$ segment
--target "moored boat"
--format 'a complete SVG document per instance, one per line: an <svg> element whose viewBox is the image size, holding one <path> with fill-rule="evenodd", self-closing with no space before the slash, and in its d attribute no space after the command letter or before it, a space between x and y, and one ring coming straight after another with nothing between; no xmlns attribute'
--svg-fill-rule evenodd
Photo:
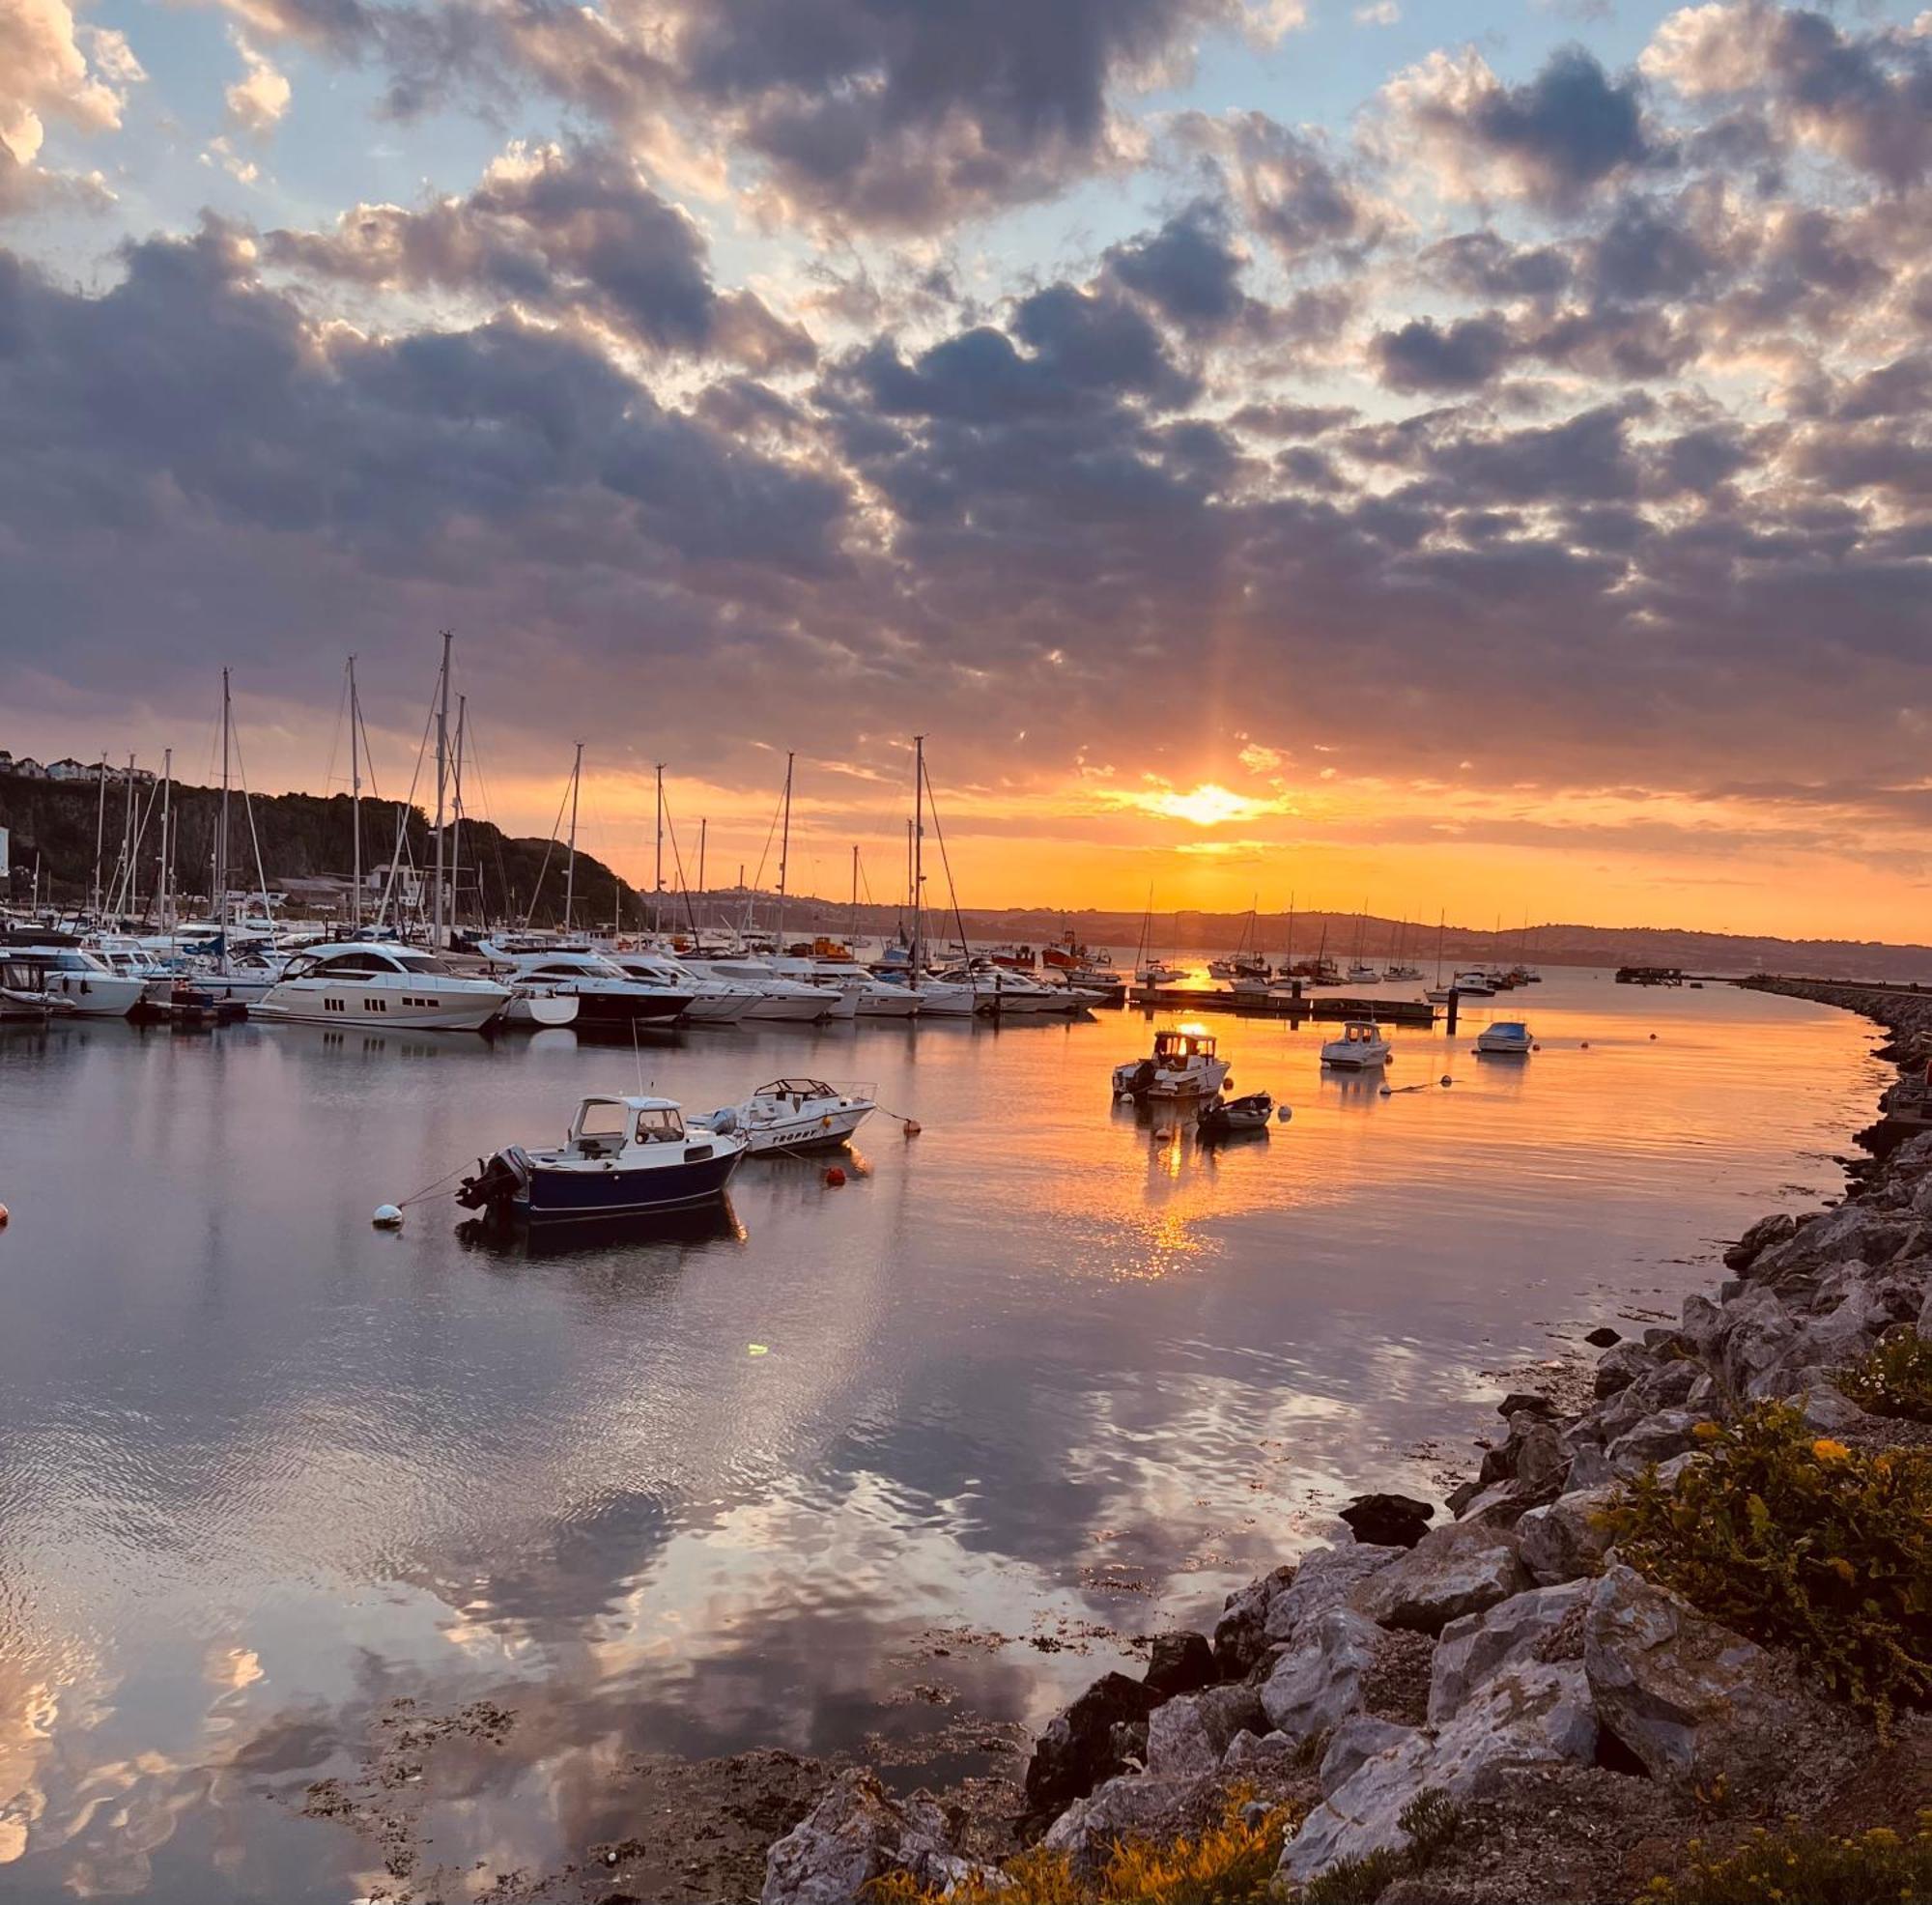
<svg viewBox="0 0 1932 1905"><path fill-rule="evenodd" d="M1115 1067L1111 1078L1116 1098L1165 1099L1214 1095L1221 1091L1231 1075L1230 1063L1218 1057L1215 1038L1197 1027L1183 1027L1157 1032L1151 1056Z"/></svg>
<svg viewBox="0 0 1932 1905"><path fill-rule="evenodd" d="M342 942L324 945L292 959L280 979L250 1007L253 1014L266 1019L371 1026L412 1030L479 1030L500 1015L512 997L509 987L487 979L458 975L436 955L413 948L374 942Z"/></svg>
<svg viewBox="0 0 1932 1905"><path fill-rule="evenodd" d="M1234 1098L1217 1098L1200 1108L1197 1117L1197 1135L1205 1142L1216 1142L1238 1136L1266 1135L1274 1111L1274 1103L1268 1092L1260 1092Z"/></svg>
<svg viewBox="0 0 1932 1905"><path fill-rule="evenodd" d="M533 1224L632 1216L693 1208L718 1200L750 1145L743 1135L686 1125L676 1100L647 1095L594 1095L583 1098L564 1145L552 1149L506 1148L479 1164L478 1175L465 1180L456 1196L466 1208Z"/></svg>
<svg viewBox="0 0 1932 1905"><path fill-rule="evenodd" d="M692 1127L743 1137L753 1154L805 1152L841 1147L877 1107L870 1084L840 1087L814 1077L779 1078L760 1087L745 1101L692 1120Z"/></svg>
<svg viewBox="0 0 1932 1905"><path fill-rule="evenodd" d="M1533 1046L1532 1035L1526 1023L1520 1021L1494 1021L1479 1034L1475 1043L1475 1051L1482 1056L1528 1056Z"/></svg>
<svg viewBox="0 0 1932 1905"><path fill-rule="evenodd" d="M1350 1020L1346 1023L1342 1038L1325 1041L1321 1048L1321 1064L1328 1067L1360 1069L1378 1066L1386 1064L1392 1055L1392 1047L1375 1020Z"/></svg>

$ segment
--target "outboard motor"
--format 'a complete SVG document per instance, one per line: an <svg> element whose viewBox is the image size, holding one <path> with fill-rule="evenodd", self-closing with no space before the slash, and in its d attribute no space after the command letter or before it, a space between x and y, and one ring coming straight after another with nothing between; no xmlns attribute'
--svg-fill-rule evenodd
<svg viewBox="0 0 1932 1905"><path fill-rule="evenodd" d="M501 1152L485 1162L479 1158L478 1175L464 1179L455 1195L458 1203L469 1209L506 1209L522 1187L523 1176Z"/></svg>

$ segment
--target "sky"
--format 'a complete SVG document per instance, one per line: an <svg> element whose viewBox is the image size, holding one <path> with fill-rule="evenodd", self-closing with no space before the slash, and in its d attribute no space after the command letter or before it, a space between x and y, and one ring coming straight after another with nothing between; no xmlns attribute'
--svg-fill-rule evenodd
<svg viewBox="0 0 1932 1905"><path fill-rule="evenodd" d="M584 744L583 844L649 883L657 762L687 860L704 818L712 880L777 872L769 823L794 753L792 887L843 892L855 843L873 897L901 892L912 735L923 733L961 902L1161 908L1314 907L1918 940L1932 920L1932 13L1884 0L1811 9L1755 0L0 0L0 748L210 771L220 668L229 667L251 785L345 788L344 660L354 651L380 791L410 789L444 628L469 715L469 807L518 833L550 830L577 742Z"/></svg>

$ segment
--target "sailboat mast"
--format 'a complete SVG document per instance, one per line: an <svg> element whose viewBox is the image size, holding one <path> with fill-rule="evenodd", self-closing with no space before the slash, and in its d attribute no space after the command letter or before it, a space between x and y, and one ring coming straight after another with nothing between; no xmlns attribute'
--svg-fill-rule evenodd
<svg viewBox="0 0 1932 1905"><path fill-rule="evenodd" d="M169 832L171 810L171 770L172 751L170 747L164 750L164 758L160 844L156 877L156 894L160 927L163 932L171 932L169 887Z"/></svg>
<svg viewBox="0 0 1932 1905"><path fill-rule="evenodd" d="M450 858L450 926L453 937L460 914L460 865L461 826L464 813L463 780L467 712L467 695L459 696L453 777L453 806Z"/></svg>
<svg viewBox="0 0 1932 1905"><path fill-rule="evenodd" d="M858 844L854 843L852 850L852 865L850 913L850 938L855 949L859 939L859 914L858 905L860 852Z"/></svg>
<svg viewBox="0 0 1932 1905"><path fill-rule="evenodd" d="M577 850L577 835L582 760L583 743L577 743L571 782L571 818L566 878L566 892L563 921L563 930L566 936L570 933L574 901L574 880Z"/></svg>
<svg viewBox="0 0 1932 1905"><path fill-rule="evenodd" d="M664 763L658 762L655 768L656 793L656 854L653 911L653 930L662 932L662 901L665 889L663 858L665 834Z"/></svg>
<svg viewBox="0 0 1932 1905"><path fill-rule="evenodd" d="M231 729L231 704L230 672L225 667L222 672L222 791L216 834L215 877L219 928L219 971L224 974L230 971L228 940L229 924L228 895L229 881L228 868Z"/></svg>
<svg viewBox="0 0 1932 1905"><path fill-rule="evenodd" d="M126 780L126 811L124 821L124 838L117 872L117 910L126 912L131 903L134 874L133 859L135 846L134 814L134 785L136 755L129 753Z"/></svg>
<svg viewBox="0 0 1932 1905"><path fill-rule="evenodd" d="M708 819L701 816L697 862L697 890L699 897L703 897L707 892L705 869Z"/></svg>
<svg viewBox="0 0 1932 1905"><path fill-rule="evenodd" d="M917 992L921 977L923 939L923 735L916 735L915 740L915 813L911 824L912 878L911 896L912 915L912 940L909 981L912 990Z"/></svg>
<svg viewBox="0 0 1932 1905"><path fill-rule="evenodd" d="M98 921L101 906L102 857L104 848L104 815L107 771L107 757L104 750L99 761L98 793L97 840L91 896L91 909Z"/></svg>
<svg viewBox="0 0 1932 1905"><path fill-rule="evenodd" d="M440 673L437 723L437 794L432 921L432 947L440 951L443 945L445 851L444 829L449 743L448 738L448 717L451 632L441 631L442 654Z"/></svg>
<svg viewBox="0 0 1932 1905"><path fill-rule="evenodd" d="M1444 937L1446 930L1446 908L1439 910L1438 921L1438 941L1435 964L1435 985L1438 990L1441 985Z"/></svg>
<svg viewBox="0 0 1932 1905"><path fill-rule="evenodd" d="M779 868L777 920L775 936L780 953L783 952L783 930L787 886L789 833L792 796L794 754L788 751L783 795L783 816Z"/></svg>
<svg viewBox="0 0 1932 1905"><path fill-rule="evenodd" d="M353 844L352 897L352 925L355 937L360 937L362 887L362 862L360 819L360 725L359 702L355 670L355 657L352 654L348 659L349 696L352 754L352 823Z"/></svg>
<svg viewBox="0 0 1932 1905"><path fill-rule="evenodd" d="M1292 889L1287 924L1287 943L1285 954L1285 964L1290 978L1293 978L1293 945L1295 915L1295 893Z"/></svg>

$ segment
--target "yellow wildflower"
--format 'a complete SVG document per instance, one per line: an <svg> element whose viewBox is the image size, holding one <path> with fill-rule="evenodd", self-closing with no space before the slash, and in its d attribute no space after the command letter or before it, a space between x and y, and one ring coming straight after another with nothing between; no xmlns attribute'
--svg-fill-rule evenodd
<svg viewBox="0 0 1932 1905"><path fill-rule="evenodd" d="M1821 1437L1812 1443L1812 1454L1819 1462L1837 1462L1847 1460L1852 1452L1845 1444L1831 1438Z"/></svg>

